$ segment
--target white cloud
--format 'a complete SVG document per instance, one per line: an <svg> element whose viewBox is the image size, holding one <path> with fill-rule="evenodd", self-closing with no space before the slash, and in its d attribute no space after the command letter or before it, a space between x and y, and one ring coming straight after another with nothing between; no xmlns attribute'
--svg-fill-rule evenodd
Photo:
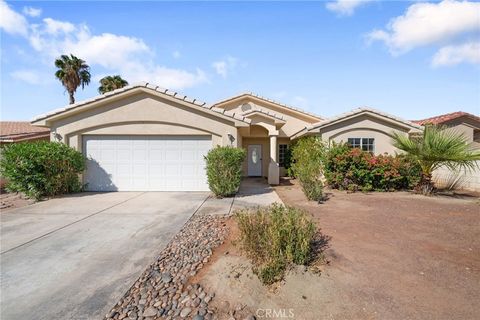
<svg viewBox="0 0 480 320"><path fill-rule="evenodd" d="M125 77L131 83L139 81L148 81L166 88L173 89L180 89L194 86L203 83L208 82L208 79L206 75L202 70L198 68L193 72L156 65L152 62L146 63L138 61L132 61L125 64L121 69L121 75Z"/></svg>
<svg viewBox="0 0 480 320"><path fill-rule="evenodd" d="M412 4L407 10L405 14L392 19L388 24L385 30L373 30L367 37L369 41L383 41L394 55L404 53L417 47L435 44L443 44L463 34L471 32L480 31L480 3L476 2L445 0L438 3L420 3Z"/></svg>
<svg viewBox="0 0 480 320"><path fill-rule="evenodd" d="M99 65L113 72L121 75L131 83L139 81L147 81L172 89L181 89L194 86L207 81L207 77L203 71L198 69L193 72L179 69L169 68L165 66L157 65L153 60L153 54L151 50L148 46L142 39L106 33L98 35L92 35L87 26L77 26L75 30L58 39L54 37L46 37L41 32L32 39L32 45L40 51L48 52L52 58L64 53L71 53L83 59L90 65Z"/></svg>
<svg viewBox="0 0 480 320"><path fill-rule="evenodd" d="M225 59L213 62L212 66L215 70L215 72L224 78L226 78L230 72L234 70L236 68L238 61L236 58L229 56L228 55Z"/></svg>
<svg viewBox="0 0 480 320"><path fill-rule="evenodd" d="M446 46L440 49L434 56L432 60L432 66L436 67L441 66L451 66L466 62L474 64L480 64L480 42L471 42L460 45L456 45Z"/></svg>
<svg viewBox="0 0 480 320"><path fill-rule="evenodd" d="M65 40L60 43L58 55L64 52L70 52L78 56L92 64L97 64L107 68L115 69L116 68L121 68L126 64L133 62L139 62L136 58L138 55L151 54L149 47L140 39L132 37L120 36L114 34L106 33L98 35L91 35L88 29L84 27L77 38L76 35Z"/></svg>
<svg viewBox="0 0 480 320"><path fill-rule="evenodd" d="M28 16L33 17L39 17L42 13L42 9L38 8L36 8L27 6L23 8L23 13Z"/></svg>
<svg viewBox="0 0 480 320"><path fill-rule="evenodd" d="M75 27L72 23L51 19L53 18L45 18L44 20L43 18L44 26L44 30L45 32L53 35L57 35L62 33L66 34L75 31Z"/></svg>
<svg viewBox="0 0 480 320"><path fill-rule="evenodd" d="M25 17L11 9L7 3L2 0L0 0L0 28L4 30L6 33L13 34L17 34L21 35L26 36L28 32L28 23Z"/></svg>
<svg viewBox="0 0 480 320"><path fill-rule="evenodd" d="M327 9L336 13L340 15L349 16L353 14L356 9L360 6L372 1L373 0L335 0L337 1L327 3L326 6Z"/></svg>
<svg viewBox="0 0 480 320"><path fill-rule="evenodd" d="M129 82L148 81L170 89L181 89L203 83L208 81L206 74L198 68L192 72L186 70L170 68L155 63L154 54L150 48L142 39L109 33L93 34L85 23L77 25L66 21L62 21L49 18L43 19L41 23L29 25L25 17L9 8L4 2L0 2L2 9L1 27L11 33L18 33L18 26L23 26L23 30L20 34L26 38L33 49L39 53L41 58L51 64L54 59L62 54L73 54L83 59L94 69L95 65L105 68L104 72L119 74ZM28 73L24 71L12 73L15 78L31 83L35 83L36 79L33 73Z"/></svg>
<svg viewBox="0 0 480 320"><path fill-rule="evenodd" d="M18 70L11 73L10 72L11 77L17 80L20 80L30 84L41 84L41 80L40 76L37 72L30 70Z"/></svg>

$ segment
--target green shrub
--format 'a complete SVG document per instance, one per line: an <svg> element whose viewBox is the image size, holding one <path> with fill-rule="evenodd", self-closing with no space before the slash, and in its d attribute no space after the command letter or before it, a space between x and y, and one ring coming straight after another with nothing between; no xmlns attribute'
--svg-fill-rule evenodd
<svg viewBox="0 0 480 320"><path fill-rule="evenodd" d="M292 153L294 147L296 143L296 141L293 141L288 147L286 150L285 156L285 160L284 164L285 172L286 176L294 178L295 177L292 166L293 162Z"/></svg>
<svg viewBox="0 0 480 320"><path fill-rule="evenodd" d="M232 195L236 193L240 185L242 173L242 164L246 156L245 150L237 148L225 146L225 147L218 146L215 148L211 149L205 158L208 182L210 190L218 197L223 197Z"/></svg>
<svg viewBox="0 0 480 320"><path fill-rule="evenodd" d="M299 179L300 184L305 195L310 200L320 201L323 197L323 184L321 180L322 174L322 160L324 156L324 145L318 137L311 136L302 138L297 141L292 149L292 168L294 176Z"/></svg>
<svg viewBox="0 0 480 320"><path fill-rule="evenodd" d="M254 267L254 271L259 277L264 284L270 284L282 279L286 268L291 264L304 265L309 263L313 256L313 245L317 231L315 225L304 211L291 207L287 207L278 204L274 204L268 207L259 208L254 211L250 210L243 210L236 213L236 219L240 232L240 237L239 242L241 247L252 261Z"/></svg>
<svg viewBox="0 0 480 320"><path fill-rule="evenodd" d="M327 181L330 187L343 190L356 191L390 191L406 189L410 189L417 184L420 175L420 167L404 155L390 156L392 155L380 155L376 156L356 148L352 148L343 143L337 144L333 143L326 153L324 173Z"/></svg>
<svg viewBox="0 0 480 320"><path fill-rule="evenodd" d="M62 143L42 141L41 142L23 143L13 144L6 146L2 149L2 156L0 162L0 172L2 176L8 180L6 190L13 192L21 192L32 198L39 199L45 196L50 196L80 191L82 186L79 180L79 174L85 169L85 160L82 154Z"/></svg>

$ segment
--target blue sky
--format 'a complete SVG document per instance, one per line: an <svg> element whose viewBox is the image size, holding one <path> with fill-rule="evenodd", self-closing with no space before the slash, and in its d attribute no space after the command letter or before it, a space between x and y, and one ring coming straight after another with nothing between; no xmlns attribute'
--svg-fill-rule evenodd
<svg viewBox="0 0 480 320"><path fill-rule="evenodd" d="M249 91L328 117L362 106L368 106L408 119L417 119L460 110L480 115L480 3L468 1L418 2L347 1L315 2L41 2L7 2L0 0L1 56L1 120L28 120L37 115L68 104L68 96L54 75L54 58L62 53L74 53L91 65L92 82L86 89L77 91L77 101L97 95L98 80L104 75L119 74L132 83L142 80L177 90L185 94L210 103L244 92Z"/></svg>

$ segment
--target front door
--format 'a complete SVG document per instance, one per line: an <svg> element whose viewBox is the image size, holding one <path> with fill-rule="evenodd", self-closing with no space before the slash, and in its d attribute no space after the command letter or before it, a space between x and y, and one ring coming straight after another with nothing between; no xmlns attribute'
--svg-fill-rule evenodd
<svg viewBox="0 0 480 320"><path fill-rule="evenodd" d="M262 146L260 145L248 145L248 176L261 176L262 174Z"/></svg>

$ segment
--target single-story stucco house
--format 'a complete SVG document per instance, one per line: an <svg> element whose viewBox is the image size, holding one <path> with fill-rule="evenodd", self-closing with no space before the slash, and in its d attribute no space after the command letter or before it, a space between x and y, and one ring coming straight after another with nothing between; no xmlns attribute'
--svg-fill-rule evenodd
<svg viewBox="0 0 480 320"><path fill-rule="evenodd" d="M140 83L122 88L36 117L31 124L50 128L52 141L61 141L87 155L87 169L83 177L89 191L203 191L208 189L204 167L204 157L209 149L217 145L226 145L245 148L248 154L243 169L245 176L267 176L269 184L278 184L283 171L286 150L293 139L306 135L321 135L323 139L331 141L348 141L353 145L377 154L386 152L393 153L397 150L390 144L390 135L394 131L407 135L421 132L422 126L369 108L358 109L335 118L329 119L249 93L242 94L211 105L149 83Z"/></svg>

